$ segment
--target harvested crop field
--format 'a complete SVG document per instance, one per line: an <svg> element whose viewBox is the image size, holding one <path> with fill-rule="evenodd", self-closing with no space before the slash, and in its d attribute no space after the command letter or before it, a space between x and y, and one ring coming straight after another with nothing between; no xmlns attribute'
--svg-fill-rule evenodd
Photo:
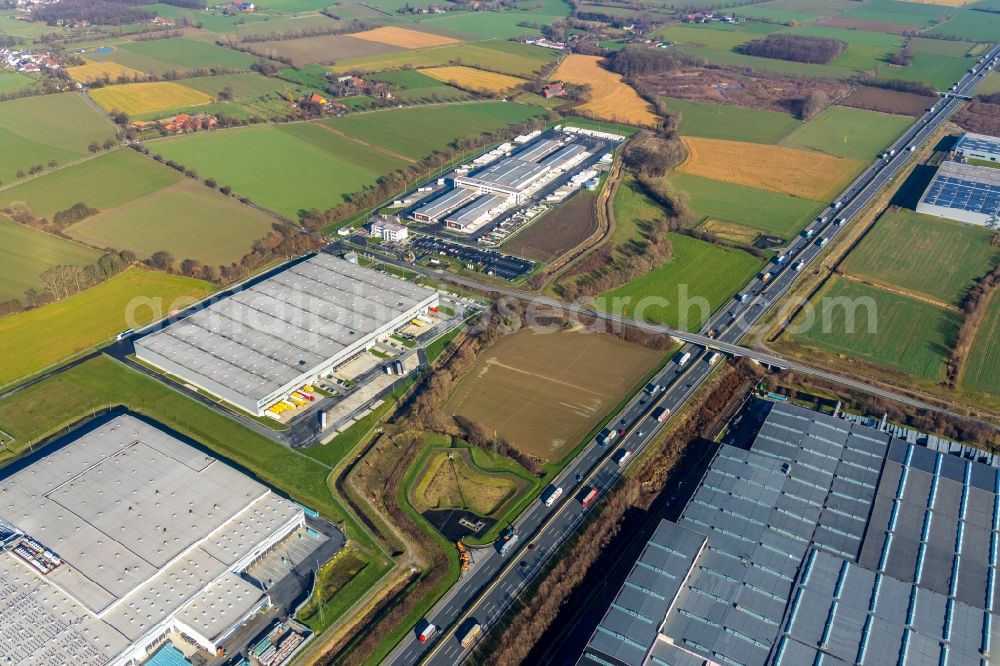
<svg viewBox="0 0 1000 666"><path fill-rule="evenodd" d="M296 68L312 63L331 64L337 61L391 53L400 52L400 48L380 42L352 37L347 35L326 35L296 39L259 42L246 45L256 54L262 57L289 59Z"/></svg>
<svg viewBox="0 0 1000 666"><path fill-rule="evenodd" d="M761 236L761 232L757 229L734 223L710 218L702 223L697 230L711 234L726 241L747 246L752 246L755 241Z"/></svg>
<svg viewBox="0 0 1000 666"><path fill-rule="evenodd" d="M704 177L788 194L817 201L829 200L864 166L863 162L834 157L804 150L760 144L695 137L682 137L689 156L677 169L681 172Z"/></svg>
<svg viewBox="0 0 1000 666"><path fill-rule="evenodd" d="M88 60L86 64L67 68L67 72L74 81L86 83L106 78L112 81L123 75L131 77L138 76L144 76L144 72L113 62L97 62Z"/></svg>
<svg viewBox="0 0 1000 666"><path fill-rule="evenodd" d="M336 73L359 72L374 72L412 67L418 68L448 65L459 61L466 66L481 67L517 76L529 77L557 58L557 52L523 43L493 40L489 41L456 44L419 50L397 50L391 53L339 61L330 68Z"/></svg>
<svg viewBox="0 0 1000 666"><path fill-rule="evenodd" d="M535 261L547 262L553 260L582 242L597 230L598 223L594 209L594 193L583 191L530 225L527 229L517 234L510 243L505 245L505 250Z"/></svg>
<svg viewBox="0 0 1000 666"><path fill-rule="evenodd" d="M840 101L841 105L888 113L915 116L921 116L927 108L935 103L936 98L928 96L868 86L860 86L848 96Z"/></svg>
<svg viewBox="0 0 1000 666"><path fill-rule="evenodd" d="M526 328L500 339L480 354L475 364L456 386L445 408L448 414L464 416L519 449L551 461L559 460L572 450L622 398L632 391L662 357L662 353L622 341L609 335L574 331L563 329L553 332Z"/></svg>
<svg viewBox="0 0 1000 666"><path fill-rule="evenodd" d="M421 72L433 78L446 83L453 83L456 87L473 91L504 92L523 84L527 80L512 76L473 68L465 66L444 66L420 70Z"/></svg>
<svg viewBox="0 0 1000 666"><path fill-rule="evenodd" d="M485 518L498 513L508 501L518 495L529 483L510 472L488 472L479 468L472 459L469 449L448 449L437 450L427 459L417 474L416 481L411 490L411 500L418 511L450 509L465 509Z"/></svg>
<svg viewBox="0 0 1000 666"><path fill-rule="evenodd" d="M353 33L349 36L358 39L365 40L407 49L415 49L459 43L460 40L436 34L393 26L385 26L358 33Z"/></svg>
<svg viewBox="0 0 1000 666"><path fill-rule="evenodd" d="M642 126L655 126L659 118L653 113L649 104L639 96L637 92L622 81L622 77L600 66L601 57L576 54L571 54L563 61L552 76L552 80L560 80L577 85L589 85L591 89L591 99L574 110L599 119Z"/></svg>
<svg viewBox="0 0 1000 666"><path fill-rule="evenodd" d="M191 107L212 102L212 98L203 92L172 82L150 82L108 86L89 91L90 97L106 110L120 110L131 116L182 107Z"/></svg>

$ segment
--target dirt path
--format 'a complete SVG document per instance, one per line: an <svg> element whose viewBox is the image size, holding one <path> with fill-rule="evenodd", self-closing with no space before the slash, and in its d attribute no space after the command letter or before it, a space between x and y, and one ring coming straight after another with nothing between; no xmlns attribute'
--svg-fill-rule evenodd
<svg viewBox="0 0 1000 666"><path fill-rule="evenodd" d="M320 127L340 137L364 147L368 149L406 162L410 164L415 164L416 160L398 153L389 150L383 147L377 146L351 136L322 123L317 123Z"/></svg>
<svg viewBox="0 0 1000 666"><path fill-rule="evenodd" d="M877 281L847 273L838 273L837 276L850 281L862 284L899 295L958 313L962 312L957 306L914 292L896 287Z"/></svg>

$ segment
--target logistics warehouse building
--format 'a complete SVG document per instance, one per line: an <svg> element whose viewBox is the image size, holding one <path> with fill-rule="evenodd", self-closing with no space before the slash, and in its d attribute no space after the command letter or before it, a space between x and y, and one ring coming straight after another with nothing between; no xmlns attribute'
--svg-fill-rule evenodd
<svg viewBox="0 0 1000 666"><path fill-rule="evenodd" d="M0 663L9 666L69 665L78 666L124 666L142 662L175 631L212 654L241 626L271 603L268 594L241 574L305 524L304 510L235 469L135 417L119 415L0 480Z"/></svg>
<svg viewBox="0 0 1000 666"><path fill-rule="evenodd" d="M438 292L326 254L319 254L135 342L136 356L253 414L262 415L270 405L362 352L438 303Z"/></svg>
<svg viewBox="0 0 1000 666"><path fill-rule="evenodd" d="M971 165L948 161L942 164L928 186L918 203L916 211L920 213L967 223L990 227L996 227L1000 222L1000 170L992 167Z"/></svg>

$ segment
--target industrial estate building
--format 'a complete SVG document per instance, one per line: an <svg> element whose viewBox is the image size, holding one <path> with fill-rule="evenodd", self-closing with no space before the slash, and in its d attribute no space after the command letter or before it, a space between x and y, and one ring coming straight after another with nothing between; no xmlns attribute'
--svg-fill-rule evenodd
<svg viewBox="0 0 1000 666"><path fill-rule="evenodd" d="M134 342L137 357L252 414L263 415L269 406L366 350L438 303L438 292L327 254L319 254L141 339Z"/></svg>
<svg viewBox="0 0 1000 666"><path fill-rule="evenodd" d="M965 132L961 135L954 148L954 152L964 158L968 158L994 162L1000 161L1000 138L988 135Z"/></svg>
<svg viewBox="0 0 1000 666"><path fill-rule="evenodd" d="M979 166L946 161L940 167L921 197L916 208L917 212L967 223L995 228L1000 224L1000 169L987 166Z"/></svg>
<svg viewBox="0 0 1000 666"><path fill-rule="evenodd" d="M241 574L305 523L303 508L281 497L239 471L131 415L115 417L0 480L0 663L11 666L54 664L126 666L144 661L174 631L214 655L227 637L271 603L267 593Z"/></svg>
<svg viewBox="0 0 1000 666"><path fill-rule="evenodd" d="M372 220L370 226L371 235L387 242L400 242L407 239L408 235L408 228L396 219L385 216L381 216Z"/></svg>
<svg viewBox="0 0 1000 666"><path fill-rule="evenodd" d="M993 624L1000 548L1000 472L990 465L910 442L870 427L787 404L775 404L749 450L723 445L676 523L662 520L577 662L582 666L699 666L721 664L737 666L874 665L939 666L943 664L988 665L997 630Z"/></svg>
<svg viewBox="0 0 1000 666"><path fill-rule="evenodd" d="M415 221L427 223L443 223L448 228L465 233L472 233L508 209L524 204L548 184L565 174L581 170L595 154L605 152L609 141L620 141L624 137L575 128L568 128L561 131L536 132L513 140L522 146L514 153L514 144L505 144L476 158L471 166L461 167L449 177L439 180L439 184L447 184L446 188L425 197L407 214Z"/></svg>

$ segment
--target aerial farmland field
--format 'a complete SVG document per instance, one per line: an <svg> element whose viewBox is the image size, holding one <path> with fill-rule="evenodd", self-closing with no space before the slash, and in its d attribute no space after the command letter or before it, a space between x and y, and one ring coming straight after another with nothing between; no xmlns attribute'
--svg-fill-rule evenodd
<svg viewBox="0 0 1000 666"><path fill-rule="evenodd" d="M680 133L685 135L763 143L777 143L802 123L789 114L767 110L746 108L724 104L667 98L668 108L681 114Z"/></svg>
<svg viewBox="0 0 1000 666"><path fill-rule="evenodd" d="M939 90L946 90L963 76L970 63L964 58L936 53L929 53L915 52L912 65L907 66L885 65L879 68L877 79L890 80L894 79L919 82L927 84Z"/></svg>
<svg viewBox="0 0 1000 666"><path fill-rule="evenodd" d="M794 344L811 346L838 356L842 359L855 358L895 371L909 374L935 382L941 379L961 322L961 315L957 312L847 279L834 277L811 301L817 310L817 322L810 326L804 324L804 314L794 321L793 326L801 325L804 330L794 334L784 333L782 339L790 338ZM853 327L848 325L848 303L853 306ZM827 318L821 315L824 306L830 314Z"/></svg>
<svg viewBox="0 0 1000 666"><path fill-rule="evenodd" d="M680 234L672 233L668 237L673 247L672 258L660 267L595 299L596 306L603 310L690 331L699 330L711 314L745 285L760 268L763 262L749 253L736 249L724 247Z"/></svg>
<svg viewBox="0 0 1000 666"><path fill-rule="evenodd" d="M870 160L892 144L914 121L910 117L841 106L831 106L815 117L786 136L780 143L785 146L818 151L835 156L864 161Z"/></svg>
<svg viewBox="0 0 1000 666"><path fill-rule="evenodd" d="M0 318L0 354L6 361L0 365L0 386L30 374L109 339L131 325L126 319L130 301L139 297L145 305L135 307L135 324L143 324L165 315L172 309L184 306L211 293L214 288L208 282L134 268L77 294L34 310ZM159 303L159 312L153 312L149 305ZM44 339L46 344L37 344Z"/></svg>
<svg viewBox="0 0 1000 666"><path fill-rule="evenodd" d="M174 82L149 82L107 86L90 91L90 96L107 111L116 110L122 111L131 116L180 107L186 108L206 104L213 100L210 96L198 90Z"/></svg>
<svg viewBox="0 0 1000 666"><path fill-rule="evenodd" d="M0 214L0 303L14 298L23 299L24 292L29 289L41 289L42 285L38 278L41 273L55 265L74 265L83 266L95 263L101 252L19 224Z"/></svg>
<svg viewBox="0 0 1000 666"><path fill-rule="evenodd" d="M26 98L0 103L0 167L0 182L5 184L13 181L17 170L28 171L30 166L54 160L63 163L88 155L88 144L92 141L102 142L115 136L114 127L84 102L79 94L67 93Z"/></svg>
<svg viewBox="0 0 1000 666"><path fill-rule="evenodd" d="M612 72L600 66L601 57L578 54L572 54L563 61L553 75L553 79L560 79L572 84L591 86L591 100L575 108L581 113L603 120L626 123L643 126L655 126L658 121L649 104L632 88L622 81L621 75Z"/></svg>
<svg viewBox="0 0 1000 666"><path fill-rule="evenodd" d="M607 335L567 330L545 332L531 327L501 338L479 354L475 364L457 384L444 408L447 413L465 417L524 451L550 461L559 460L578 445L614 405L636 386L664 354Z"/></svg>
<svg viewBox="0 0 1000 666"><path fill-rule="evenodd" d="M112 62L145 72L161 73L171 70L180 70L211 67L248 69L255 60L254 56L219 46L210 42L181 37L177 38L146 41L125 41L115 44L109 52L88 54L89 59L99 62Z"/></svg>
<svg viewBox="0 0 1000 666"><path fill-rule="evenodd" d="M454 83L457 87L473 91L504 92L523 84L526 80L508 75L462 66L443 66L419 70L427 75L445 83Z"/></svg>
<svg viewBox="0 0 1000 666"><path fill-rule="evenodd" d="M299 123L290 125L253 127L231 131L203 133L151 143L150 150L198 171L203 177L212 176L221 185L229 185L236 194L250 198L253 202L296 220L300 211L315 208L325 209L340 203L343 196L374 183L378 177L405 165L405 161L353 142L314 123Z"/></svg>
<svg viewBox="0 0 1000 666"><path fill-rule="evenodd" d="M466 66L481 67L516 76L528 77L556 59L559 55L553 50L515 42L491 40L408 51L402 51L369 57L345 59L339 61L330 68L336 73L345 73L350 71L373 72L411 67L418 68L448 65L459 61Z"/></svg>
<svg viewBox="0 0 1000 666"><path fill-rule="evenodd" d="M66 70L73 80L82 83L87 83L106 78L114 82L119 76L140 77L144 76L144 72L113 62L99 62L87 60L86 64L69 67Z"/></svg>
<svg viewBox="0 0 1000 666"><path fill-rule="evenodd" d="M961 382L964 387L1000 395L1000 346L1000 296L994 293L989 304L986 314L980 324L966 362Z"/></svg>
<svg viewBox="0 0 1000 666"><path fill-rule="evenodd" d="M829 200L864 167L864 162L834 157L794 148L696 137L683 137L683 141L688 150L688 158L677 168L680 172L783 193L818 201Z"/></svg>
<svg viewBox="0 0 1000 666"><path fill-rule="evenodd" d="M956 306L976 280L990 271L1000 260L1000 250L991 246L992 232L986 228L967 225L922 215L903 209L896 209L885 212L843 263L843 267L848 273L883 284L938 300Z"/></svg>
<svg viewBox="0 0 1000 666"><path fill-rule="evenodd" d="M453 44L458 44L460 40L442 35L395 26L385 26L363 32L351 33L350 37L390 45L401 48L416 49Z"/></svg>
<svg viewBox="0 0 1000 666"><path fill-rule="evenodd" d="M504 245L506 251L537 261L550 261L581 243L597 230L598 222L596 218L594 196L593 192L583 191L574 196L567 202L561 204L530 225L526 230L520 232L508 243Z"/></svg>
<svg viewBox="0 0 1000 666"><path fill-rule="evenodd" d="M332 128L360 141L387 149L415 160L419 159L443 147L456 138L477 136L504 126L523 122L542 113L541 109L525 105L497 102L487 102L474 104L379 111L323 121Z"/></svg>
<svg viewBox="0 0 1000 666"><path fill-rule="evenodd" d="M964 7L956 10L952 16L945 22L935 26L928 31L929 35L951 38L956 38L975 41L995 41L1000 31L1000 14L976 10L972 8Z"/></svg>
<svg viewBox="0 0 1000 666"><path fill-rule="evenodd" d="M821 202L748 186L700 177L684 173L673 173L667 177L673 187L687 193L690 207L700 217L713 217L753 227L765 233L787 239L794 237L826 204Z"/></svg>
<svg viewBox="0 0 1000 666"><path fill-rule="evenodd" d="M255 42L248 45L256 54L265 57L289 58L294 66L299 67L314 63L328 64L358 58L383 54L404 52L398 47L380 41L360 39L347 35L325 35L273 41Z"/></svg>

